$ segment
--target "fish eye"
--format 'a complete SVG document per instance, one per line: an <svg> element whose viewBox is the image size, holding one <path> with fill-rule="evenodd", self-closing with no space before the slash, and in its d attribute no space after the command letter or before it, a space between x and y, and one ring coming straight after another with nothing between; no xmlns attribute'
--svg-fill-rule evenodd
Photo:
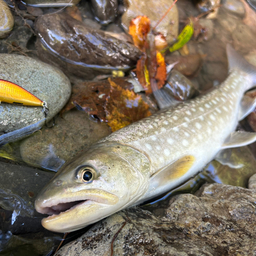
<svg viewBox="0 0 256 256"><path fill-rule="evenodd" d="M86 166L87 167L83 167L81 168L79 173L80 173L79 175L81 180L86 183L89 183L93 181L94 178L95 180L96 174L96 173L94 169L90 167Z"/></svg>

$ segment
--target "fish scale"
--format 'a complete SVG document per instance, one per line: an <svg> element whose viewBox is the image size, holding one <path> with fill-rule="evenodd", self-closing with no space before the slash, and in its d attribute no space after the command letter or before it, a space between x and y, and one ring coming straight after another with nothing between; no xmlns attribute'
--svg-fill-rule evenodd
<svg viewBox="0 0 256 256"><path fill-rule="evenodd" d="M256 141L256 133L234 132L238 121L253 111L256 105L256 100L243 95L245 91L256 85L256 68L248 63L237 53L231 47L227 47L230 74L224 83L207 94L176 106L162 111L115 132L95 144L91 148L63 167L52 181L41 191L35 202L36 210L41 213L52 215L42 220L42 224L45 228L57 232L70 232L84 227L127 207L142 203L169 191L178 186L196 174L210 161L214 158L220 162L225 162L222 156L223 150L234 147L244 146Z"/></svg>

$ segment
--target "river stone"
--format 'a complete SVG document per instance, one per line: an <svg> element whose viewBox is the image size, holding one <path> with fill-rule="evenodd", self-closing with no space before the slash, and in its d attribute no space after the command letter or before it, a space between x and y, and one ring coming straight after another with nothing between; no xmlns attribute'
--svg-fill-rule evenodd
<svg viewBox="0 0 256 256"><path fill-rule="evenodd" d="M15 164L0 162L0 225L3 232L11 231L14 234L34 232L42 231L41 220L43 216L35 211L34 206L35 197L42 189L44 185L48 183L55 173L53 172L47 172L26 166L22 166Z"/></svg>
<svg viewBox="0 0 256 256"><path fill-rule="evenodd" d="M57 170L67 161L74 157L79 152L87 149L92 144L105 137L111 133L111 130L107 124L103 123L98 123L90 120L87 113L75 110L71 110L62 117L55 118L55 125L51 128L47 128L45 127L39 132L21 142L20 151L23 161L32 166L53 170Z"/></svg>
<svg viewBox="0 0 256 256"><path fill-rule="evenodd" d="M7 36L13 28L14 24L14 20L13 16L6 3L2 0L0 0L0 38L3 38Z"/></svg>
<svg viewBox="0 0 256 256"><path fill-rule="evenodd" d="M19 85L33 94L42 100L47 102L49 112L46 119L49 120L61 110L69 98L71 91L70 81L67 78L60 70L42 62L31 58L19 55L0 54L0 79L8 80ZM0 108L0 133L7 133L19 129L35 123L45 118L42 107L31 107L5 103L1 103Z"/></svg>
<svg viewBox="0 0 256 256"><path fill-rule="evenodd" d="M128 42L113 37L101 30L92 29L88 27L80 21L76 20L67 14L63 13L56 13L39 16L35 24L35 28L40 36L37 42L37 48L40 58L44 61L59 66L71 78L72 76L79 77L89 80L100 74L111 74L113 70L119 70L128 71L131 67L135 66L141 54L140 50L136 47Z"/></svg>
<svg viewBox="0 0 256 256"><path fill-rule="evenodd" d="M166 12L173 2L172 0L161 0L161 4L159 4L159 1L151 0L128 0L124 2L127 4L127 9L122 18L122 25L124 29L128 32L129 29L130 21L134 18L141 15L146 16L150 19L152 29ZM172 9L168 13L167 15L156 28L156 32L160 32L165 36L168 43L172 42L177 38L178 34L179 19L178 18L178 10L175 4Z"/></svg>
<svg viewBox="0 0 256 256"><path fill-rule="evenodd" d="M83 236L61 248L54 256L76 256L78 251L80 256L127 255L171 255L175 256L202 255L212 256L221 255L253 255L252 252L255 251L256 243L255 237L256 233L256 218L255 205L256 195L255 191L234 186L218 184L206 185L199 191L197 196L190 194L184 194L173 197L170 201L164 217L160 218L155 216L150 212L136 207L117 213L101 221L93 226ZM111 244L113 244L113 254L111 254Z"/></svg>

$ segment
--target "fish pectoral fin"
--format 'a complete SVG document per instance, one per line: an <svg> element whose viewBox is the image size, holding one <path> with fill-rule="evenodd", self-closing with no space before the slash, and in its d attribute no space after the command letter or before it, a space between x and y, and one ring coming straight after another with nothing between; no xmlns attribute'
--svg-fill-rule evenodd
<svg viewBox="0 0 256 256"><path fill-rule="evenodd" d="M248 115L255 109L256 105L256 99L250 97L245 95L245 97L244 95L241 101L239 113L239 121L243 119Z"/></svg>
<svg viewBox="0 0 256 256"><path fill-rule="evenodd" d="M158 172L151 176L150 181L150 188L154 189L160 186L163 186L173 180L177 179L181 177L189 171L193 165L195 161L195 157L190 155L183 157L179 159L167 166L159 170Z"/></svg>
<svg viewBox="0 0 256 256"><path fill-rule="evenodd" d="M214 160L218 161L220 164L229 166L230 168L237 169L242 168L244 166L243 163L240 162L239 159L232 157L232 149L228 148L230 149L225 149L218 152L219 153L215 156Z"/></svg>
<svg viewBox="0 0 256 256"><path fill-rule="evenodd" d="M248 145L256 141L256 133L240 131L235 131L237 132L232 132L228 138L226 140L224 144L223 144L221 149L232 148L244 146Z"/></svg>

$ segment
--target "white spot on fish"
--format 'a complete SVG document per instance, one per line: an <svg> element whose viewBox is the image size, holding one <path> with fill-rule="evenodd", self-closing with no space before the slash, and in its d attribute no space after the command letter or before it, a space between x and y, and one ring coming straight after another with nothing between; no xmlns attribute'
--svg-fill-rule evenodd
<svg viewBox="0 0 256 256"><path fill-rule="evenodd" d="M210 136L211 133L211 131L210 127L207 127L207 132Z"/></svg>
<svg viewBox="0 0 256 256"><path fill-rule="evenodd" d="M199 107L199 110L203 112L204 112L204 109L201 107Z"/></svg>
<svg viewBox="0 0 256 256"><path fill-rule="evenodd" d="M217 119L214 117L215 116L211 114L210 116L210 120L211 119L214 121Z"/></svg>
<svg viewBox="0 0 256 256"><path fill-rule="evenodd" d="M190 137L190 134L186 132L184 133L186 137Z"/></svg>
<svg viewBox="0 0 256 256"><path fill-rule="evenodd" d="M178 117L177 116L173 116L174 121L175 120L178 120Z"/></svg>
<svg viewBox="0 0 256 256"><path fill-rule="evenodd" d="M153 129L153 126L151 125L148 126L149 129Z"/></svg>
<svg viewBox="0 0 256 256"><path fill-rule="evenodd" d="M191 108L192 111L195 112L196 112L196 109L195 108Z"/></svg>
<svg viewBox="0 0 256 256"><path fill-rule="evenodd" d="M189 142L187 140L183 139L182 142L183 146L188 146L189 144Z"/></svg>
<svg viewBox="0 0 256 256"><path fill-rule="evenodd" d="M216 108L216 111L219 113L221 113L221 110L218 108Z"/></svg>
<svg viewBox="0 0 256 256"><path fill-rule="evenodd" d="M210 108L210 105L206 104L205 105L206 108Z"/></svg>
<svg viewBox="0 0 256 256"><path fill-rule="evenodd" d="M212 123L210 121L206 122L210 125L212 125Z"/></svg>
<svg viewBox="0 0 256 256"><path fill-rule="evenodd" d="M202 128L201 124L197 122L196 125L195 123L196 128L201 129Z"/></svg>
<svg viewBox="0 0 256 256"><path fill-rule="evenodd" d="M224 105L223 108L227 113L228 111L228 110Z"/></svg>
<svg viewBox="0 0 256 256"><path fill-rule="evenodd" d="M192 140L193 143L197 143L197 139L194 137Z"/></svg>
<svg viewBox="0 0 256 256"><path fill-rule="evenodd" d="M204 117L203 116L199 116L199 119L203 121L204 119Z"/></svg>
<svg viewBox="0 0 256 256"><path fill-rule="evenodd" d="M164 123L162 124L168 125L170 123L166 120L162 122Z"/></svg>
<svg viewBox="0 0 256 256"><path fill-rule="evenodd" d="M216 104L218 103L214 100L212 100L212 103Z"/></svg>
<svg viewBox="0 0 256 256"><path fill-rule="evenodd" d="M140 132L138 132L138 136L142 136L143 134Z"/></svg>
<svg viewBox="0 0 256 256"><path fill-rule="evenodd" d="M152 135L151 138L154 142L155 141L157 140L157 137L154 135Z"/></svg>
<svg viewBox="0 0 256 256"><path fill-rule="evenodd" d="M191 120L187 117L184 118L186 122L189 122Z"/></svg>
<svg viewBox="0 0 256 256"><path fill-rule="evenodd" d="M174 140L170 138L168 138L167 141L171 146L174 142Z"/></svg>
<svg viewBox="0 0 256 256"><path fill-rule="evenodd" d="M184 112L188 115L191 115L191 112L189 111Z"/></svg>
<svg viewBox="0 0 256 256"><path fill-rule="evenodd" d="M156 148L159 152L161 149L162 148L158 145L157 144Z"/></svg>
<svg viewBox="0 0 256 256"><path fill-rule="evenodd" d="M198 137L201 141L203 138L204 137L200 134L198 134Z"/></svg>
<svg viewBox="0 0 256 256"><path fill-rule="evenodd" d="M166 129L163 127L161 127L161 132L166 132Z"/></svg>
<svg viewBox="0 0 256 256"><path fill-rule="evenodd" d="M170 153L169 149L164 149L164 153L167 157L168 155L169 157Z"/></svg>
<svg viewBox="0 0 256 256"><path fill-rule="evenodd" d="M160 162L164 162L164 158L161 156L160 155L159 160Z"/></svg>
<svg viewBox="0 0 256 256"><path fill-rule="evenodd" d="M174 127L173 129L176 133L177 131L178 133L179 129L178 127Z"/></svg>
<svg viewBox="0 0 256 256"><path fill-rule="evenodd" d="M188 124L187 123L183 123L182 126L187 128L188 126Z"/></svg>
<svg viewBox="0 0 256 256"><path fill-rule="evenodd" d="M151 145L146 143L145 145L147 149L152 150L152 146Z"/></svg>

